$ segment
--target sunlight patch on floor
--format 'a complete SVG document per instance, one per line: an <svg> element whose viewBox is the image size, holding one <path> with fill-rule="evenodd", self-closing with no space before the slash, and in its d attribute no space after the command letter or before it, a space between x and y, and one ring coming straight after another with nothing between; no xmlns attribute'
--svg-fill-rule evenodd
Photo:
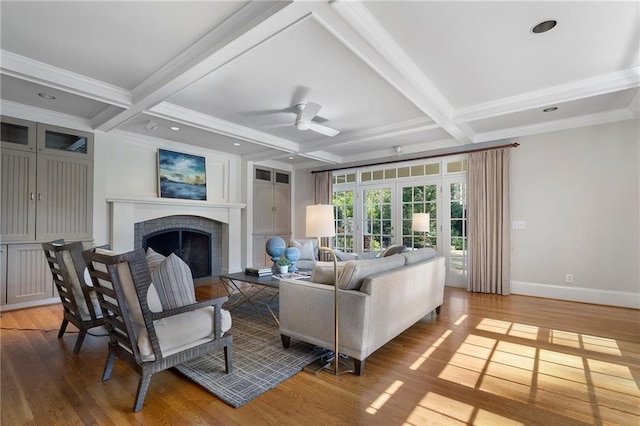
<svg viewBox="0 0 640 426"><path fill-rule="evenodd" d="M446 397L433 392L428 392L405 421L404 425L411 425L415 426L429 424L464 425L470 424L492 426L496 425L513 426L519 426L524 424L482 409L478 409L472 405L461 402L457 400Z"/></svg>
<svg viewBox="0 0 640 426"><path fill-rule="evenodd" d="M429 357L452 332L452 330L447 330L436 340L432 346L428 348L425 352L418 357L418 358L410 367L411 370L417 370Z"/></svg>
<svg viewBox="0 0 640 426"><path fill-rule="evenodd" d="M369 414L376 414L385 404L400 388L404 383L401 381L395 381L365 410Z"/></svg>

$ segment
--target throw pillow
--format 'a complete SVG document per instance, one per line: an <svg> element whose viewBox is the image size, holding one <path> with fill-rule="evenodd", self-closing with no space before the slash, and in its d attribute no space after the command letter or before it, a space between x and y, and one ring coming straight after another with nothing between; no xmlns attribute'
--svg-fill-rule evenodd
<svg viewBox="0 0 640 426"><path fill-rule="evenodd" d="M339 277L338 284L338 288L346 290L358 290L366 277L377 273L404 266L405 262L405 258L398 254L380 259L360 260L347 262L342 273Z"/></svg>
<svg viewBox="0 0 640 426"><path fill-rule="evenodd" d="M316 262L314 265L311 276L310 281L316 283L334 285L335 283L335 278L334 267L333 262ZM338 263L337 266L338 274L338 278L340 275L344 267L344 263Z"/></svg>
<svg viewBox="0 0 640 426"><path fill-rule="evenodd" d="M293 246L300 250L300 256L299 260L317 260L316 251L315 247L312 240L291 240Z"/></svg>
<svg viewBox="0 0 640 426"><path fill-rule="evenodd" d="M150 272L152 272L165 260L166 256L162 255L163 254L158 253L150 247L149 247L146 252L146 256L147 262Z"/></svg>
<svg viewBox="0 0 640 426"><path fill-rule="evenodd" d="M406 265L412 264L430 259L436 257L437 253L432 247L427 247L416 250L407 251L401 254L406 260Z"/></svg>
<svg viewBox="0 0 640 426"><path fill-rule="evenodd" d="M193 278L189 266L181 259L176 255L172 253L163 261L157 266L151 274L152 281L155 286L163 309L165 310L192 304L196 302Z"/></svg>

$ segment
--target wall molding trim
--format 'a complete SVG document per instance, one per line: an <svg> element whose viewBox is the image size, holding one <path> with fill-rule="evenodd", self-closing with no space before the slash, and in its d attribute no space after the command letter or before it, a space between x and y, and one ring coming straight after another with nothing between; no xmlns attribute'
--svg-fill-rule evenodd
<svg viewBox="0 0 640 426"><path fill-rule="evenodd" d="M640 309L640 293L624 292L575 287L553 285L516 281L511 281L511 294L523 295L579 302L614 306L626 308Z"/></svg>

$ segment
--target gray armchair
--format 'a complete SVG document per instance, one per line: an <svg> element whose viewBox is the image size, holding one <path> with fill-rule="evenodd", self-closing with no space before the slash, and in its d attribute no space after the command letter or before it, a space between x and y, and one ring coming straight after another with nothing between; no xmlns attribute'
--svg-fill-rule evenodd
<svg viewBox="0 0 640 426"><path fill-rule="evenodd" d="M223 311L222 306L229 298L223 297L203 301L179 307L163 310L151 277L144 251L138 250L120 255L100 250L87 250L83 254L104 315L110 338L108 355L102 379L106 381L110 378L116 359L121 359L140 375L133 411L141 410L153 374L219 349L224 351L224 368L227 374L232 371L232 336L227 333L231 325L231 317L227 311Z"/></svg>
<svg viewBox="0 0 640 426"><path fill-rule="evenodd" d="M63 307L63 319L58 334L59 340L63 337L69 322L79 329L73 353L78 354L89 329L105 325L94 288L85 282L84 275L86 265L82 256L84 248L81 242L66 243L63 239L41 244Z"/></svg>

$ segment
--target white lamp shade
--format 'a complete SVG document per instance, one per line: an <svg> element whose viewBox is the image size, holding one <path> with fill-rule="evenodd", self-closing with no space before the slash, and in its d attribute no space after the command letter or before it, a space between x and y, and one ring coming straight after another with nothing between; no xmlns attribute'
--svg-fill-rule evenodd
<svg viewBox="0 0 640 426"><path fill-rule="evenodd" d="M331 237L335 236L334 209L332 205L316 204L318 205L309 205L306 209L306 237Z"/></svg>
<svg viewBox="0 0 640 426"><path fill-rule="evenodd" d="M430 217L429 213L413 213L412 220L412 230L419 232L429 232L430 228Z"/></svg>

